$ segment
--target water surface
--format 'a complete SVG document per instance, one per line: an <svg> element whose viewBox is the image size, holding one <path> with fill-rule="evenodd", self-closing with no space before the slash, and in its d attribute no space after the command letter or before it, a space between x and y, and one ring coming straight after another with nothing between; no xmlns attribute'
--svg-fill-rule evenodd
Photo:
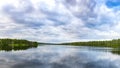
<svg viewBox="0 0 120 68"><path fill-rule="evenodd" d="M36 48L31 48L26 50L12 51L0 51L0 68L120 68L120 59L119 50L117 50L112 48L98 47L92 47L74 46L52 45L46 45L44 46L40 46Z"/></svg>

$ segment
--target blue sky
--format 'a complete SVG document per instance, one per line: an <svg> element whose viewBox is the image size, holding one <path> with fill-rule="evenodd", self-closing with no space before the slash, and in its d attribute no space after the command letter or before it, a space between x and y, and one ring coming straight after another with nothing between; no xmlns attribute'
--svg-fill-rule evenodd
<svg viewBox="0 0 120 68"><path fill-rule="evenodd" d="M25 39L43 42L62 42L79 41L98 40L104 40L115 39L120 38L120 1L118 0L8 0L1 0L0 3L0 38L12 38Z"/></svg>

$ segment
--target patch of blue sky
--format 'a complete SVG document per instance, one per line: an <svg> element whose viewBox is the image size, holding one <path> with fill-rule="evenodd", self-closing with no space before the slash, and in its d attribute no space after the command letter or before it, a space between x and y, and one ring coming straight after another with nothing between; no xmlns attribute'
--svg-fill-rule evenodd
<svg viewBox="0 0 120 68"><path fill-rule="evenodd" d="M107 1L106 4L109 8L120 7L120 0L112 0L114 1L111 0L109 1Z"/></svg>

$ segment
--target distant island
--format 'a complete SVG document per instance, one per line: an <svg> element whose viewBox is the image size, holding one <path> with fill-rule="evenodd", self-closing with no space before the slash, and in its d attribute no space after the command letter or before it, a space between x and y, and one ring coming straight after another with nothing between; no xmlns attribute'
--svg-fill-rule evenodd
<svg viewBox="0 0 120 68"><path fill-rule="evenodd" d="M89 46L102 47L109 47L120 48L120 39L113 39L113 40L99 41L95 41L81 42L76 42L64 43L59 44L61 45L68 45L81 46Z"/></svg>
<svg viewBox="0 0 120 68"><path fill-rule="evenodd" d="M0 39L0 50L7 50L5 51L14 50L22 50L27 49L33 47L37 47L38 46L38 42L31 41L20 39Z"/></svg>

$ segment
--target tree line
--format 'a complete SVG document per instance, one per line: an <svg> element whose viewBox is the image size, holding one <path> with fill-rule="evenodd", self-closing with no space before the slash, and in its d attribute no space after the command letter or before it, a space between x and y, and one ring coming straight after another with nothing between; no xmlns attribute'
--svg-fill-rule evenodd
<svg viewBox="0 0 120 68"><path fill-rule="evenodd" d="M17 50L26 49L32 47L37 47L38 45L38 43L36 42L26 40L20 39L0 39L0 50Z"/></svg>
<svg viewBox="0 0 120 68"><path fill-rule="evenodd" d="M104 41L95 41L81 42L76 42L66 43L62 43L62 45L69 45L82 46L92 46L105 47L113 47L118 48L119 47L120 49L120 39L112 39L114 40Z"/></svg>

